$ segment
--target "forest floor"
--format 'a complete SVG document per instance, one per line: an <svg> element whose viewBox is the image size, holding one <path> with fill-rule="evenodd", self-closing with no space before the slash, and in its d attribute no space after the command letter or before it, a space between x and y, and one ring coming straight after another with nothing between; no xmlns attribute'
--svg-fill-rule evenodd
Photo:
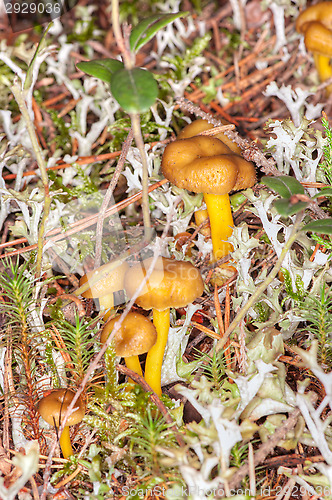
<svg viewBox="0 0 332 500"><path fill-rule="evenodd" d="M149 16L181 11L187 13L160 29L137 53L135 65L151 72L158 83L158 99L140 114L140 122L149 176L149 208L154 236L147 241L142 212L144 180L141 151L132 136L130 117L117 102L106 82L82 72L76 65L94 59L120 59L128 53L128 46L121 47L113 29L111 2L92 3L82 0L53 24L46 33L20 12L0 21L0 381L2 418L0 428L0 499L183 499L332 499L332 410L331 375L332 356L331 223L332 148L330 79L320 83L313 54L305 49L302 35L296 31L296 19L306 7L304 0L211 2L169 0L165 2L120 1L120 22L125 32ZM190 264L198 270L205 288L190 305L171 308L169 336L162 369L163 396L152 392L144 379L129 371L110 339L104 347L99 338L105 323L102 300L83 296L81 276L107 262L126 261L129 267L157 254ZM209 220L198 221L195 216L204 205L203 195L177 187L165 179L160 168L164 150L188 123L203 117L216 125L233 124L225 134L241 147L243 158L254 163L258 181L230 195L234 224L229 255L213 261ZM71 410L81 402L85 413L82 421L70 427L71 451L68 458L59 445L58 432L68 414L61 405L59 421L52 417L55 428L44 421L39 412L41 399L59 388L76 397ZM139 306L122 283L112 292L113 312L123 322L130 309L152 320L152 312ZM146 356L140 355L144 373ZM136 384L127 380L130 373Z"/></svg>

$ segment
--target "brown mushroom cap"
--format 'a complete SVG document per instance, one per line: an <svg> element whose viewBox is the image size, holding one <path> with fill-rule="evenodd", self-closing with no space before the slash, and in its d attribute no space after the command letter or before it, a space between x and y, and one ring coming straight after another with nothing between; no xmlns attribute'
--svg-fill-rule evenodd
<svg viewBox="0 0 332 500"><path fill-rule="evenodd" d="M44 397L38 402L37 409L44 420L50 425L59 427L64 416L76 393L68 389L58 389L53 391L48 395ZM82 398L79 398L73 411L66 421L66 426L74 425L80 422L83 418L85 414L85 405Z"/></svg>
<svg viewBox="0 0 332 500"><path fill-rule="evenodd" d="M221 141L213 137L203 136L195 136L190 138L177 140L167 145L164 152L162 160L162 171L165 177L178 187L198 193L203 193L224 195L233 190L248 188L255 184L256 180L255 168L253 164L247 161L239 155L234 153Z"/></svg>
<svg viewBox="0 0 332 500"><path fill-rule="evenodd" d="M327 1L325 2L320 2L305 9L299 16L296 21L296 30L300 33L305 33L309 23L313 21L317 21L324 25L327 29L332 29L332 1Z"/></svg>
<svg viewBox="0 0 332 500"><path fill-rule="evenodd" d="M116 333L113 340L116 354L121 357L136 356L148 352L155 343L157 339L157 332L151 321L143 315L136 312L130 312L124 319L119 329ZM113 329L115 324L121 316L117 315L108 322L105 325L102 331L100 340L102 345L105 343Z"/></svg>
<svg viewBox="0 0 332 500"><path fill-rule="evenodd" d="M191 263L183 261L177 261L167 258L159 257L153 270L148 280L136 301L138 305L147 310L153 308L160 311L173 307L177 308L184 307L200 296L203 292L204 286L202 278L198 270ZM131 297L141 283L152 262L152 257L140 263L135 265L126 273L125 280L125 287L127 294Z"/></svg>
<svg viewBox="0 0 332 500"><path fill-rule="evenodd" d="M178 136L178 139L184 139L192 137L197 135L206 130L209 130L215 127L210 123L207 120L199 119L192 122L182 129ZM220 140L229 147L231 151L235 153L240 155L242 150L237 144L230 139L223 133L220 133L212 137L214 137ZM222 125L229 125L229 122L223 119L219 119Z"/></svg>
<svg viewBox="0 0 332 500"><path fill-rule="evenodd" d="M123 283L125 274L129 268L128 262L124 262L109 272L107 276L103 277L92 285L89 289L82 293L83 298L99 298L103 296L107 295L119 290L123 289ZM94 270L90 271L81 277L79 284L80 287L87 282L96 277L104 271L109 264L108 263Z"/></svg>

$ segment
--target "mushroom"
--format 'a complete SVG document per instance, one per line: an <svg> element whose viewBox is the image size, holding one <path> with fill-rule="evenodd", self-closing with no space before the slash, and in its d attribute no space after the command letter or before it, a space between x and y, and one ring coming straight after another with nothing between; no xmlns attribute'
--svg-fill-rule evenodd
<svg viewBox="0 0 332 500"><path fill-rule="evenodd" d="M90 271L80 278L79 287L75 294L80 294L80 289L86 284L90 285L81 295L85 298L89 298L98 299L100 310L103 314L104 320L108 319L112 310L114 307L114 300L113 293L123 289L124 276L129 268L127 262L123 262L115 267L113 261L112 263L108 263L94 270ZM97 279L99 275L101 279ZM109 267L111 269L107 272Z"/></svg>
<svg viewBox="0 0 332 500"><path fill-rule="evenodd" d="M148 318L136 312L130 312L123 320L113 339L114 343L115 351L117 355L124 358L127 367L139 375L143 376L138 356L149 351L150 348L156 343L157 337L157 333L155 327ZM105 344L110 334L113 330L115 324L122 315L117 315L106 323L103 328L100 339L101 344Z"/></svg>
<svg viewBox="0 0 332 500"><path fill-rule="evenodd" d="M44 420L50 425L54 426L58 430L61 425L61 419L65 414L75 395L73 391L69 389L56 389L39 401L37 405L37 409ZM67 458L74 453L73 451L70 439L69 426L79 423L83 418L85 414L85 405L83 400L80 396L77 401L76 405L66 421L66 424L59 438L59 442L62 452L64 458Z"/></svg>
<svg viewBox="0 0 332 500"><path fill-rule="evenodd" d="M229 191L245 189L254 185L256 181L255 169L254 165L235 153L221 140L210 136L197 135L183 139L179 139L167 145L162 158L162 171L165 177L178 187L198 193L203 193L210 220L211 234L213 249L213 259L217 260L227 255L232 249L232 245L226 241L232 233L233 221L229 196Z"/></svg>
<svg viewBox="0 0 332 500"><path fill-rule="evenodd" d="M179 134L177 139L183 139L192 137L200 134L208 130L212 130L214 127L214 125L203 119L198 119L185 126ZM235 154L241 155L242 150L238 144L230 139L223 133L219 133L213 136L220 140L230 148ZM229 121L222 119L218 119L222 125L229 125Z"/></svg>
<svg viewBox="0 0 332 500"><path fill-rule="evenodd" d="M157 340L153 347L149 350L146 360L145 369L145 380L160 397L161 393L161 371L164 353L167 341L170 323L170 308L173 307L177 308L184 307L200 296L203 292L204 286L202 278L198 270L191 263L182 261L177 261L167 258L159 257L152 272L144 286L140 294L136 299L136 303L145 310L153 309L153 322L157 331ZM130 298L134 294L138 287L142 282L152 262L152 257L140 263L135 265L126 273L124 286L127 294Z"/></svg>
<svg viewBox="0 0 332 500"><path fill-rule="evenodd" d="M300 33L304 35L304 42L307 50L313 52L315 65L320 79L323 82L332 77L332 68L330 64L330 59L332 56L332 2L320 2L305 9L298 17L296 23L296 30ZM332 84L326 88L328 94L332 93Z"/></svg>

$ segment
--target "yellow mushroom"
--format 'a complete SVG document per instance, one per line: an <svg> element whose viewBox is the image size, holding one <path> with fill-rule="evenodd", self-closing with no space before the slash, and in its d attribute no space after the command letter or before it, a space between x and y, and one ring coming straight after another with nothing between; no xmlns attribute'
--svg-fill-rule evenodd
<svg viewBox="0 0 332 500"><path fill-rule="evenodd" d="M110 264L108 263L94 270L90 271L81 277L79 284L80 288L87 283L90 287L81 294L85 298L89 298L98 299L100 311L103 313L103 317L106 321L114 307L114 292L118 291L123 289L124 276L129 268L127 262L123 262L106 273L106 272ZM97 278L100 274L100 279Z"/></svg>
<svg viewBox="0 0 332 500"><path fill-rule="evenodd" d="M315 65L320 79L323 82L332 77L332 68L330 62L332 55L332 2L320 2L305 9L298 17L296 23L296 28L298 32L304 35L304 42L307 50L313 53ZM326 88L328 94L332 93L332 84Z"/></svg>
<svg viewBox="0 0 332 500"><path fill-rule="evenodd" d="M179 134L177 138L182 139L189 138L194 136L199 135L203 132L214 129L214 125L203 119L197 119L192 122L183 128ZM242 150L238 144L230 139L223 133L219 133L213 136L220 140L230 148L230 150L239 155L241 155ZM229 125L229 122L223 119L219 120L222 125Z"/></svg>
<svg viewBox="0 0 332 500"><path fill-rule="evenodd" d="M245 189L254 185L256 181L256 177L254 165L232 151L226 144L216 137L199 135L177 140L166 146L162 160L162 171L165 177L178 187L197 193L203 193L210 221L213 250L213 259L217 260L229 254L232 249L231 244L227 241L233 230L233 220L229 196L229 191Z"/></svg>
<svg viewBox="0 0 332 500"><path fill-rule="evenodd" d="M145 310L153 309L153 322L156 328L157 334L157 341L149 351L147 357L145 367L145 380L160 397L161 393L161 371L164 353L167 341L170 323L170 308L173 307L177 308L184 307L193 301L203 293L204 286L203 281L199 272L191 263L183 261L177 261L167 258L159 257L151 274L144 286L140 294L136 299L136 303ZM142 282L152 262L152 257L142 262L133 266L125 275L125 288L126 292L129 297L133 296L138 287Z"/></svg>
<svg viewBox="0 0 332 500"><path fill-rule="evenodd" d="M138 356L149 351L156 342L157 338L157 330L148 318L136 312L130 312L123 320L113 339L115 351L117 355L124 358L127 367L139 375L143 376ZM117 315L105 324L102 331L100 340L102 345L104 344L113 330L115 324L122 315Z"/></svg>
<svg viewBox="0 0 332 500"><path fill-rule="evenodd" d="M75 393L68 389L59 389L51 391L51 393L44 397L38 402L37 407L38 410L43 419L50 425L54 426L58 430L60 428L62 419L65 414L75 395ZM83 399L80 396L73 411L66 421L66 424L59 438L59 442L62 452L64 458L67 458L74 453L73 451L70 439L69 426L77 424L83 419L86 410Z"/></svg>

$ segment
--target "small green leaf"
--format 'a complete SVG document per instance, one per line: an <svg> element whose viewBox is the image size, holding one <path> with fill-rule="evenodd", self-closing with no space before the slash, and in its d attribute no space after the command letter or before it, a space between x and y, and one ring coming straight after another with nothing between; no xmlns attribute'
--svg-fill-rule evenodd
<svg viewBox="0 0 332 500"><path fill-rule="evenodd" d="M143 45L152 39L157 32L168 24L180 17L185 17L189 12L177 12L179 13L160 14L156 14L145 19L144 19L137 25L133 28L130 37L130 48L133 52L137 52Z"/></svg>
<svg viewBox="0 0 332 500"><path fill-rule="evenodd" d="M304 189L300 182L293 177L289 176L280 176L276 177L264 176L261 181L262 183L266 185L271 189L275 191L279 194L284 198L289 198L295 194L304 194Z"/></svg>
<svg viewBox="0 0 332 500"><path fill-rule="evenodd" d="M316 220L310 222L304 226L303 226L302 230L308 231L312 231L317 233L326 234L332 234L332 218L328 218L326 219Z"/></svg>
<svg viewBox="0 0 332 500"><path fill-rule="evenodd" d="M274 205L277 210L282 216L287 217L295 214L302 210L304 210L308 205L307 203L303 202L298 202L294 204L290 203L288 199L283 199L279 200L275 200Z"/></svg>
<svg viewBox="0 0 332 500"><path fill-rule="evenodd" d="M319 197L322 196L324 196L328 197L332 196L332 188L322 188L321 191L320 191L311 198L315 199Z"/></svg>
<svg viewBox="0 0 332 500"><path fill-rule="evenodd" d="M102 59L98 60L94 60L85 62L81 62L76 65L78 69L107 83L110 84L112 75L117 71L123 69L124 66L122 62L114 59Z"/></svg>
<svg viewBox="0 0 332 500"><path fill-rule="evenodd" d="M124 110L129 113L139 113L147 111L154 103L158 95L158 88L157 83L152 74L148 71L141 68L135 68L131 70L123 69L115 72L112 76L111 85L111 91L113 96Z"/></svg>

